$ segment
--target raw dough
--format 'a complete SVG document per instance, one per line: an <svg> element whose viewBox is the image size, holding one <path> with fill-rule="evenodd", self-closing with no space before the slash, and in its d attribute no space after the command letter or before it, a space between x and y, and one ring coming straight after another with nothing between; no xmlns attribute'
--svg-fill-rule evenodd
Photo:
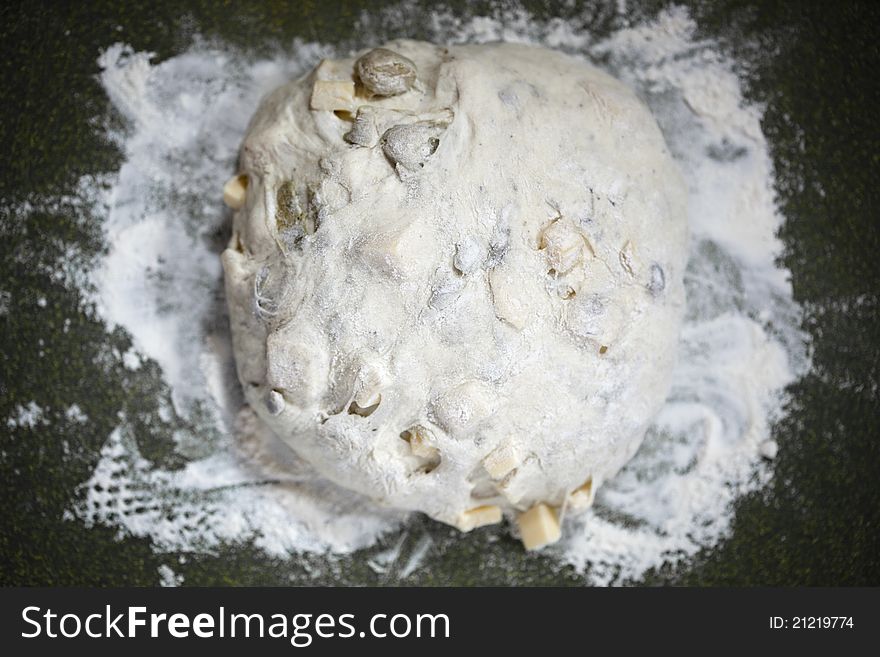
<svg viewBox="0 0 880 657"><path fill-rule="evenodd" d="M443 47L412 41L394 41L378 56L329 61L264 98L241 148L239 174L247 176L244 203L235 213L234 233L223 257L237 368L248 402L280 438L330 480L386 505L420 511L465 530L512 515L545 505L553 517L590 504L594 491L633 455L666 395L684 302L682 277L686 254L686 198L682 182L651 113L625 86L582 60L544 49L507 44ZM367 87L357 74L373 60L383 65ZM409 78L395 84L396 69Z"/></svg>

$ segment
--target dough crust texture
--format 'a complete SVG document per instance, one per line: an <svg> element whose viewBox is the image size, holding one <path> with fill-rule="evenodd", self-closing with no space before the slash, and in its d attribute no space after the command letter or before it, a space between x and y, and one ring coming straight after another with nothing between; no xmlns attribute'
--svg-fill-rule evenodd
<svg viewBox="0 0 880 657"><path fill-rule="evenodd" d="M667 394L684 306L683 274L687 253L686 192L657 124L644 104L624 85L588 63L548 49L509 44L449 46L402 40L385 44L381 57L326 60L309 74L276 90L263 100L241 147L239 176L246 176L230 243L222 257L237 369L248 403L277 436L328 479L387 506L422 512L466 531L546 504L553 519L591 504L595 490L633 456ZM382 65L374 74L365 68L373 60Z"/></svg>

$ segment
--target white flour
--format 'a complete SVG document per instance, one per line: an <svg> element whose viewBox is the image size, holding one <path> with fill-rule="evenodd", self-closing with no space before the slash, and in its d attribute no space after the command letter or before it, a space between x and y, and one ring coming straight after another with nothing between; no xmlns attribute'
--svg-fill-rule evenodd
<svg viewBox="0 0 880 657"><path fill-rule="evenodd" d="M45 422L44 411L36 402L32 400L25 406L18 404L14 415L7 418L6 423L7 428L12 429L19 427L33 428Z"/></svg>
<svg viewBox="0 0 880 657"><path fill-rule="evenodd" d="M165 411L191 421L197 429L175 435L178 450L190 459L183 469L170 472L151 464L139 454L126 418L109 437L81 504L72 512L89 523L113 524L122 535L150 536L162 550L209 549L224 541L252 540L272 555L321 550L345 552L371 543L406 520L314 481L306 470L294 477L286 469L271 481L248 468L232 438L232 423L241 401L232 370L218 255L225 216L219 189L234 168L238 145L259 97L333 52L329 47L299 43L272 60L253 61L226 48L198 44L185 54L158 64L122 45L111 46L101 57L103 86L129 126L124 133L110 132L125 154L124 164L109 186L104 224L109 252L91 274L95 302L105 322L128 330L136 349L124 355L126 366L134 370L149 358L160 364L174 407ZM634 461L600 491L595 508L572 524L552 553L601 584L637 578L648 568L688 556L718 541L729 529L736 497L765 484L771 472L760 455L771 453L770 427L782 407L783 389L808 368L799 310L792 300L787 272L774 264L781 245L774 235L782 220L773 204L773 170L760 124L761 108L745 104L733 65L708 42L695 40L695 26L684 10L672 8L649 23L622 29L600 42L558 20L542 24L520 11L462 22L437 14L429 35L437 42L482 42L497 39L540 43L596 59L634 88L652 108L685 175L690 191L691 259L687 274L688 312L673 393ZM366 46L394 35L372 33L357 45ZM430 541L422 541L417 558L431 551ZM413 556L403 569L410 575L418 566Z"/></svg>

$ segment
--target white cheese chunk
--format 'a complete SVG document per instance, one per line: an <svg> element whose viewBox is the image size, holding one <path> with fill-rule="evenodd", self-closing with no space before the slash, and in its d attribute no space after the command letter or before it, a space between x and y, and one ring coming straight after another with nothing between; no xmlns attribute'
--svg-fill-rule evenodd
<svg viewBox="0 0 880 657"><path fill-rule="evenodd" d="M461 531L469 531L473 529L487 525L500 523L502 518L502 512L499 506L495 505L482 505L466 511L459 516L458 527Z"/></svg>
<svg viewBox="0 0 880 657"><path fill-rule="evenodd" d="M355 91L355 83L350 80L316 80L313 87L310 103L311 110L352 111Z"/></svg>
<svg viewBox="0 0 880 657"><path fill-rule="evenodd" d="M568 506L573 510L580 510L585 509L592 505L594 497L594 490L592 478L588 478L584 483L570 494L568 500Z"/></svg>
<svg viewBox="0 0 880 657"><path fill-rule="evenodd" d="M560 525L555 511L546 504L539 503L520 515L517 520L523 545L528 550L535 550L558 541L561 535Z"/></svg>
<svg viewBox="0 0 880 657"><path fill-rule="evenodd" d="M225 204L232 209L237 210L244 206L246 199L246 195L248 184L248 176L241 174L233 177L226 182L223 188L223 199Z"/></svg>
<svg viewBox="0 0 880 657"><path fill-rule="evenodd" d="M416 456L428 459L433 459L437 456L438 452L437 448L430 443L428 435L423 430L418 429L409 431L409 442L412 453Z"/></svg>
<svg viewBox="0 0 880 657"><path fill-rule="evenodd" d="M493 480L501 480L517 467L519 463L518 455L514 446L510 444L506 444L495 449L482 460L483 467Z"/></svg>

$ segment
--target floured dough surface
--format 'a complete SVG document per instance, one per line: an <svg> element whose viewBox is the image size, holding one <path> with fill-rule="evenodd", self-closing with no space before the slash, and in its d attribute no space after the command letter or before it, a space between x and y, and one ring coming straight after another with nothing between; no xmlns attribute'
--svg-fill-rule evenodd
<svg viewBox="0 0 880 657"><path fill-rule="evenodd" d="M277 436L330 480L386 505L420 511L465 530L531 511L520 524L535 546L554 539L561 514L590 505L594 491L631 457L666 396L684 302L682 278L686 255L686 199L682 183L651 113L624 85L582 61L549 50L512 44L446 47L396 40L368 57L329 61L267 97L254 117L241 150L239 175L227 190L227 201L236 209L232 240L223 257L237 368L249 404Z"/></svg>

